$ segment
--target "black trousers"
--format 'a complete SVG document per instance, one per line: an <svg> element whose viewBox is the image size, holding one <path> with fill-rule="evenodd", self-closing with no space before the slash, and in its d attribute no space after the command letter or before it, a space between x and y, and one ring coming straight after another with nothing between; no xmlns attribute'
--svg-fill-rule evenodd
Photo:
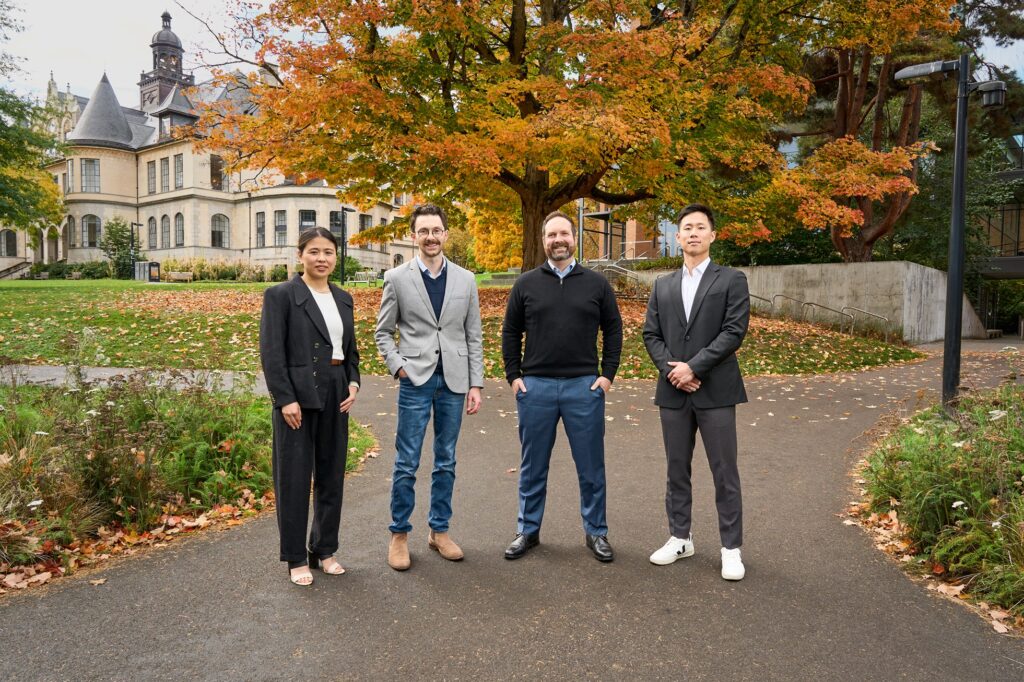
<svg viewBox="0 0 1024 682"><path fill-rule="evenodd" d="M733 549L742 546L742 505L739 473L737 461L736 406L706 409L695 408L688 399L682 408L660 408L661 423L667 458L668 471L666 491L666 508L671 536L684 539L690 535L692 498L691 467L696 434L699 429L713 476L721 542L724 548Z"/></svg>
<svg viewBox="0 0 1024 682"><path fill-rule="evenodd" d="M327 377L320 380L329 382L325 404L322 410L303 409L300 429L293 429L286 424L279 408L273 410L273 475L280 540L280 560L293 562L306 560L307 550L320 556L327 556L337 552L348 437L348 414L340 412L339 405L347 388L347 380L342 366L331 366ZM313 517L307 544L306 531L308 522L311 480L313 491Z"/></svg>

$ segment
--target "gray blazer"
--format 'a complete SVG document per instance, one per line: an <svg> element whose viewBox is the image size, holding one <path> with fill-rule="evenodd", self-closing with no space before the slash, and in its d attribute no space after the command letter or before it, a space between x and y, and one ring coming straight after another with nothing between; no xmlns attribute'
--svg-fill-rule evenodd
<svg viewBox="0 0 1024 682"><path fill-rule="evenodd" d="M747 401L736 353L748 330L750 303L747 283L743 272L711 262L704 273L695 295L689 323L686 319L681 290L681 270L658 279L655 283L649 300L643 332L645 346L659 372L654 403L660 406L674 408L682 407L689 395L694 406L705 409L733 405ZM669 361L686 361L701 382L700 388L692 394L676 389L666 378L670 370Z"/></svg>
<svg viewBox="0 0 1024 682"><path fill-rule="evenodd" d="M478 293L474 274L448 260L446 288L439 320L435 315L424 284L418 262L414 257L409 263L398 266L385 273L383 294L377 320L375 339L379 352L393 377L403 367L414 385L422 385L434 373L439 356L443 361L445 383L454 393L467 393L470 387L483 387L484 372L481 322ZM400 339L397 345L394 336L397 329Z"/></svg>

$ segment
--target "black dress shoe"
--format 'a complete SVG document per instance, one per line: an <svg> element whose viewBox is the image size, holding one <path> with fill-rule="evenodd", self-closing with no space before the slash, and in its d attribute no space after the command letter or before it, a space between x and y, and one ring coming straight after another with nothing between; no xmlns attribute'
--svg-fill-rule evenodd
<svg viewBox="0 0 1024 682"><path fill-rule="evenodd" d="M606 536L592 535L586 534L586 545L593 553L597 560L604 562L610 562L614 559L612 548L608 541Z"/></svg>
<svg viewBox="0 0 1024 682"><path fill-rule="evenodd" d="M506 559L512 560L517 559L523 556L532 548L539 544L539 533L530 534L518 533L506 550L504 555Z"/></svg>

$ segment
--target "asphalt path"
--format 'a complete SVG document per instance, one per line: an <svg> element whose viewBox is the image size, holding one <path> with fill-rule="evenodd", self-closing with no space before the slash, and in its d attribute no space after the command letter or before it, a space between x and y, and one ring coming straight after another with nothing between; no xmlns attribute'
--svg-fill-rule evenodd
<svg viewBox="0 0 1024 682"><path fill-rule="evenodd" d="M0 599L0 680L21 680L544 679L709 679L1024 680L1024 640L998 635L973 612L913 582L859 527L844 525L840 515L858 493L852 470L882 416L906 413L935 400L942 360L935 355L925 362L848 374L747 379L751 402L738 408L745 521L745 580L733 583L721 579L713 487L702 449L694 459L694 535L697 555L666 567L652 566L646 558L668 538L664 509L664 455L651 381L617 382L609 396L606 427L609 534L616 561L601 565L585 549L575 474L564 435L560 433L553 458L541 545L520 561L505 561L502 551L515 532L519 454L514 398L506 384L488 380L482 413L463 420L451 532L467 553L460 563L446 562L426 546L430 459L429 437L417 486L411 570L399 574L385 565L397 387L387 379L367 378L353 414L381 439L381 454L346 482L339 558L349 571L339 578L316 573L312 588L293 587L277 557L277 529L272 514L226 531L209 532L81 576ZM1009 373L1005 356L967 353L962 367L966 386L990 386ZM34 368L29 378L60 380L62 369Z"/></svg>

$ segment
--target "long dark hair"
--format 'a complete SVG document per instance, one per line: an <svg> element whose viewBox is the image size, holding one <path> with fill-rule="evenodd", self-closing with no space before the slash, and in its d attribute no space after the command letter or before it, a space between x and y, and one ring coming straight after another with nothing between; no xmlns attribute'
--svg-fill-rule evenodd
<svg viewBox="0 0 1024 682"><path fill-rule="evenodd" d="M298 252L302 253L307 244L312 240L318 237L325 238L331 242L337 251L339 246L337 238L330 230L322 227L313 227L304 230L300 233L298 241Z"/></svg>

